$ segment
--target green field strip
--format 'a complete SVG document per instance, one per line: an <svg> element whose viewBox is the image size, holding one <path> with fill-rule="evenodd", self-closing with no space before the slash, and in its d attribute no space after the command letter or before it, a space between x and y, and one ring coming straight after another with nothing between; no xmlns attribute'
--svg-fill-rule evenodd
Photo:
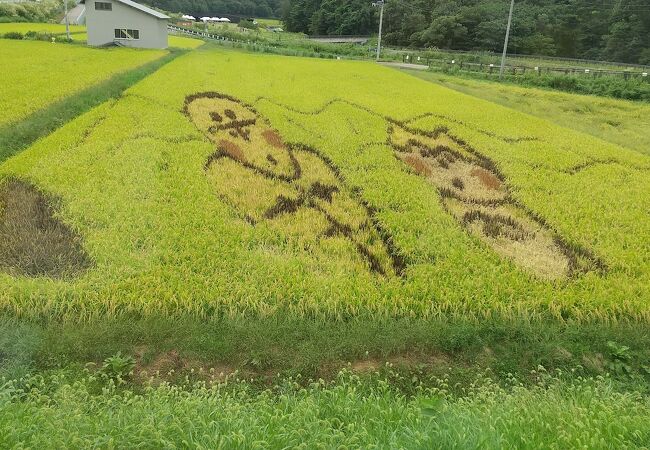
<svg viewBox="0 0 650 450"><path fill-rule="evenodd" d="M580 373L587 376L604 375L606 359L612 361L609 341L628 348L633 357L628 363L628 373L643 376L650 365L650 336L637 325L628 322L581 324L548 320L496 319L477 321L470 319L357 319L338 321L286 317L259 318L245 317L197 319L188 315L146 317L125 314L81 323L19 319L0 315L0 331L4 360L0 362L0 373L11 370L11 363L45 370L53 369L52 360L58 365L73 365L100 360L119 351L126 356L142 353L145 360L151 361L173 350L184 360L192 360L202 367L228 366L228 371L238 371L247 377L263 378L269 374L282 373L305 378L329 378L348 365L371 365L380 369L387 361L410 371L420 366L428 372L462 372L475 365L496 374L510 373L525 378L531 368L542 365L549 370L567 370L581 366Z"/></svg>

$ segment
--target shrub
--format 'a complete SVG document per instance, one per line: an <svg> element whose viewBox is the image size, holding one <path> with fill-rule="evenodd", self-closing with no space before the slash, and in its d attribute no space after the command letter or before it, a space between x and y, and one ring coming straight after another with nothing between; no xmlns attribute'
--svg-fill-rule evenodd
<svg viewBox="0 0 650 450"><path fill-rule="evenodd" d="M7 32L9 33L5 33L3 37L7 39L21 40L25 37L22 33L18 32Z"/></svg>

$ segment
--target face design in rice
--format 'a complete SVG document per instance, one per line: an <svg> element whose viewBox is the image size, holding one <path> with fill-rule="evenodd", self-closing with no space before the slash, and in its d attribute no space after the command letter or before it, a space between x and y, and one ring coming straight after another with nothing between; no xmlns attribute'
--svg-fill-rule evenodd
<svg viewBox="0 0 650 450"><path fill-rule="evenodd" d="M393 120L390 124L389 142L398 158L419 175L425 177L438 191L444 207L466 230L488 244L499 254L525 270L543 279L558 279L593 270L602 271L603 264L589 252L574 245L570 245L534 214L513 198L505 180L493 162L442 128L432 132L412 128Z"/></svg>
<svg viewBox="0 0 650 450"><path fill-rule="evenodd" d="M395 257L391 256L387 243L375 224L371 211L351 191L343 182L336 167L315 149L303 145L286 143L278 131L251 107L228 95L209 92L188 96L185 105L185 113L216 148L205 163L205 170L220 199L232 207L234 211L252 225L267 227L288 238L288 246L298 252L307 252L318 259L325 258L330 261L339 259L343 271L351 262L354 268L387 276L397 275L401 268Z"/></svg>

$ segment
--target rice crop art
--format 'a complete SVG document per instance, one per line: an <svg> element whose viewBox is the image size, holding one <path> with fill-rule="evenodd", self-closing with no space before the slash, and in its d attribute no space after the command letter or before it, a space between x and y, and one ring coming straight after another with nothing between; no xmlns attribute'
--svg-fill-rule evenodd
<svg viewBox="0 0 650 450"><path fill-rule="evenodd" d="M299 240L341 237L350 241L374 273L387 274L386 255L378 249L379 238L372 231L373 222L369 208L359 205L365 214L348 197L342 196L343 189L338 169L311 147L285 144L277 132L252 108L225 94L209 92L186 97L185 112L217 147L204 166L210 177L219 188L219 197L240 212L248 223L254 225L261 220L269 220L278 228ZM490 245L499 255L510 259L525 270L545 279L561 279L590 271L605 272L605 265L589 251L579 246L571 246L539 217L513 198L507 187L506 181L493 162L451 134L445 126L429 132L411 128L405 123L386 117L389 127L389 145L396 151L396 156L418 174L425 177L437 188L445 208L464 228ZM403 261L393 256L394 273L402 273Z"/></svg>
<svg viewBox="0 0 650 450"><path fill-rule="evenodd" d="M0 164L0 180L25 180L52 199L53 217L74 232L73 239L87 255L86 269L73 269L74 277L23 276L16 268L0 270L0 308L23 315L84 319L123 312L235 317L240 314L338 318L365 316L552 317L580 320L637 318L650 321L650 254L647 203L650 193L650 159L645 155L507 108L481 101L389 69L363 63L252 55L209 48L180 56L114 99L84 114Z"/></svg>
<svg viewBox="0 0 650 450"><path fill-rule="evenodd" d="M512 197L507 187L505 177L499 172L494 163L461 140L451 135L444 126L428 132L409 128L405 123L389 119L389 143L395 151L398 158L408 165L419 175L426 177L438 190L445 209L471 233L486 241L496 252L515 261L519 266L543 278L556 279L591 271L604 272L606 266L588 251L578 246L570 246L556 233L547 226L544 219L534 214Z"/></svg>
<svg viewBox="0 0 650 450"><path fill-rule="evenodd" d="M29 183L16 179L11 179L0 185L0 270L10 274L31 277L63 278L77 274L90 266L90 261L81 244L81 237L55 216L55 210L52 205L56 199L48 198Z"/></svg>
<svg viewBox="0 0 650 450"><path fill-rule="evenodd" d="M230 96L214 92L208 92L187 96L184 112L217 148L207 160L205 170L222 200L236 209L249 224L254 225L263 220L274 229L289 236L306 250L313 253L339 254L344 259L352 258L362 261L370 271L380 275L396 275L403 271L403 263L391 250L388 240L373 218L371 209L360 201L344 184L338 169L315 149L299 144L285 143L277 131L251 107Z"/></svg>

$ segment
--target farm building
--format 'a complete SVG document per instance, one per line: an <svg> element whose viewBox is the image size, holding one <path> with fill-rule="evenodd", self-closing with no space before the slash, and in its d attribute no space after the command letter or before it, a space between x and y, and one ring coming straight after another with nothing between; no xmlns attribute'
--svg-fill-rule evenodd
<svg viewBox="0 0 650 450"><path fill-rule="evenodd" d="M86 8L85 14L88 38L87 43L92 46L101 46L114 44L131 47L146 48L168 48L167 21L169 17L157 11L130 0L85 0Z"/></svg>

